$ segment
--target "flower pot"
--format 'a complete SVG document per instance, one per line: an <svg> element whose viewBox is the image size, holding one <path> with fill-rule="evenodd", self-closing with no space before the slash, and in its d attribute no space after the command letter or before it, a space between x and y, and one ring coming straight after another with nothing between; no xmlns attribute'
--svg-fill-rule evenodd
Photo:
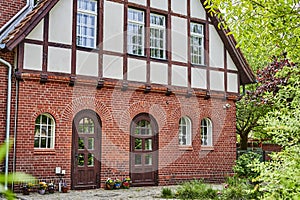
<svg viewBox="0 0 300 200"><path fill-rule="evenodd" d="M39 191L38 189L38 193L42 195L46 194L45 193L45 189L40 189Z"/></svg>
<svg viewBox="0 0 300 200"><path fill-rule="evenodd" d="M130 181L123 181L122 183L122 187L125 189L129 189L130 187Z"/></svg>
<svg viewBox="0 0 300 200"><path fill-rule="evenodd" d="M49 187L48 190L50 194L53 194L55 190L54 191L54 187Z"/></svg>
<svg viewBox="0 0 300 200"><path fill-rule="evenodd" d="M29 195L30 193L30 189L26 188L24 188L22 189L23 195Z"/></svg>
<svg viewBox="0 0 300 200"><path fill-rule="evenodd" d="M67 193L68 191L68 187L64 186L61 188L61 189L63 193Z"/></svg>
<svg viewBox="0 0 300 200"><path fill-rule="evenodd" d="M117 182L119 183L115 183L114 186L115 189L120 189L122 184L121 182Z"/></svg>
<svg viewBox="0 0 300 200"><path fill-rule="evenodd" d="M106 189L111 190L113 190L115 185L114 183L106 183Z"/></svg>

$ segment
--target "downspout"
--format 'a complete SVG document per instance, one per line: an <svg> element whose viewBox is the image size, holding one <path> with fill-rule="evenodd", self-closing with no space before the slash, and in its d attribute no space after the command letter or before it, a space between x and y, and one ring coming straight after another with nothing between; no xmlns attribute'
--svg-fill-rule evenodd
<svg viewBox="0 0 300 200"><path fill-rule="evenodd" d="M8 70L8 78L7 95L7 108L6 125L6 151L5 168L5 190L9 189L8 188L8 176L9 152L9 144L8 146L10 139L10 119L11 101L11 89L12 71L12 67L10 63L0 58L0 62L7 66Z"/></svg>
<svg viewBox="0 0 300 200"><path fill-rule="evenodd" d="M26 5L15 15L2 27L1 26L0 33L4 30L12 23L13 23L14 20L30 6L30 1L32 0L27 0Z"/></svg>

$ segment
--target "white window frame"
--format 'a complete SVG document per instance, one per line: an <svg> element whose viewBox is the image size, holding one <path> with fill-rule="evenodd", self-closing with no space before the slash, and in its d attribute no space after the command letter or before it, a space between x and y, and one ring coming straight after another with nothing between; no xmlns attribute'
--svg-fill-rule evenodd
<svg viewBox="0 0 300 200"><path fill-rule="evenodd" d="M166 20L165 16L152 13L150 13L150 55L151 58L164 59L166 59ZM163 19L163 23L162 25L152 21L152 17L164 18ZM158 31L159 33L159 37L156 37L155 34L153 36L152 32L154 31ZM160 37L160 33L163 32L163 38ZM156 56L154 53L154 52L158 52Z"/></svg>
<svg viewBox="0 0 300 200"><path fill-rule="evenodd" d="M202 24L191 22L190 25L190 43L191 63L193 64L200 65L204 65L204 25ZM200 31L194 31L193 28L194 26L198 26L200 29ZM201 42L198 41L201 40Z"/></svg>
<svg viewBox="0 0 300 200"><path fill-rule="evenodd" d="M96 48L97 36L97 1L95 0L77 0L77 16L76 37L76 42L77 46L79 46L89 48ZM81 7L82 3L87 3L94 4L94 9L90 8L92 7L87 8L83 8ZM90 18L94 18L94 24L89 23L91 22ZM82 16L86 16L87 20L85 23ZM90 33L89 31L90 29L94 30ZM93 40L93 42L88 42L89 40ZM86 33L83 32L87 31L86 32Z"/></svg>
<svg viewBox="0 0 300 200"><path fill-rule="evenodd" d="M204 146L213 146L213 132L212 121L208 118L203 118L201 121L201 144ZM205 125L204 123L205 121Z"/></svg>
<svg viewBox="0 0 300 200"><path fill-rule="evenodd" d="M34 142L35 144L35 140L38 139L38 147L34 146L35 149L53 149L55 144L55 121L53 117L49 114L47 113L43 113L36 118L35 125ZM42 142L42 138L43 139L47 140L44 142L46 143L45 147L43 147L41 146ZM45 118L46 116L46 123L43 123L43 118ZM48 142L50 139L50 144L48 147ZM37 123L38 118L40 118L39 121L39 123ZM49 132L49 128L50 130L50 135ZM51 120L51 124L50 122Z"/></svg>
<svg viewBox="0 0 300 200"><path fill-rule="evenodd" d="M144 56L145 54L144 50L145 46L145 12L140 10L129 8L128 11L128 16L127 35L127 52L130 54L141 56ZM142 20L131 19L130 16L130 12L132 12L138 14L142 14ZM139 34L138 32L139 27L142 27L142 33ZM137 37L136 42L133 42L132 37L133 37L135 36ZM128 28L132 26L137 27L137 29L133 29L131 30ZM141 37L141 44L139 44L138 38ZM132 30L135 30L136 32L135 34ZM141 52L139 52L139 48L141 48Z"/></svg>
<svg viewBox="0 0 300 200"><path fill-rule="evenodd" d="M180 118L179 123L179 135L178 133L179 141L179 145L182 146L191 146L192 136L192 126L191 121L187 116ZM184 139L185 137L185 141L184 143ZM183 123L184 122L186 123Z"/></svg>

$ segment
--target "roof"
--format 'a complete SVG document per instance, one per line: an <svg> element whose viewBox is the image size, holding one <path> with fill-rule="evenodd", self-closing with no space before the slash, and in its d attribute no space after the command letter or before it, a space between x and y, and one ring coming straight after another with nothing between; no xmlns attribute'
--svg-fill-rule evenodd
<svg viewBox="0 0 300 200"><path fill-rule="evenodd" d="M56 4L60 0L41 0L37 6L21 21L19 25L15 27L15 28L3 41L6 47L9 51L13 50L33 29L45 16ZM252 83L255 81L255 76L252 71L252 70L247 62L240 49L236 47L236 42L233 35L227 35L228 31L218 28L218 24L222 21L216 16L210 16L206 8L206 11L216 29L231 57L234 63L238 69L240 74L240 81L242 85ZM204 0L200 0L204 8Z"/></svg>

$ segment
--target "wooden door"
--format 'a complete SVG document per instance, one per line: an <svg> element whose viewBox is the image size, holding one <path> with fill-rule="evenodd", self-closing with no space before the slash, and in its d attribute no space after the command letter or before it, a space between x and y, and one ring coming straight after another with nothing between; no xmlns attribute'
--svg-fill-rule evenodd
<svg viewBox="0 0 300 200"><path fill-rule="evenodd" d="M101 139L101 122L99 118L95 112L90 110L83 110L76 115L73 121L73 133L72 156L72 189L91 189L100 187L100 173Z"/></svg>
<svg viewBox="0 0 300 200"><path fill-rule="evenodd" d="M157 185L158 160L158 130L157 125L155 119L148 114L143 114L136 117L133 121L131 127L131 137L130 141L131 151L130 156L131 154L130 163L130 174L133 186L153 185Z"/></svg>

